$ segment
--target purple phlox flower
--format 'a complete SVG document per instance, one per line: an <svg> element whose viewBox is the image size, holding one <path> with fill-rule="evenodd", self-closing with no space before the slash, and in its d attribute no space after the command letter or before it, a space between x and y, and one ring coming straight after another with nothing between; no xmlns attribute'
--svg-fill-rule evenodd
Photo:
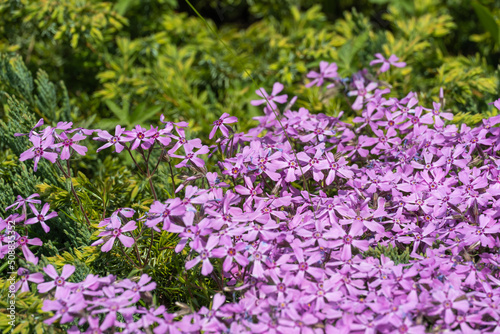
<svg viewBox="0 0 500 334"><path fill-rule="evenodd" d="M158 317L164 314L168 314L164 305L162 305L156 308L152 307L148 308L141 308L137 309L136 313L144 314L141 318L143 326L147 328L156 323L161 324L165 321L163 320L165 319Z"/></svg>
<svg viewBox="0 0 500 334"><path fill-rule="evenodd" d="M266 174L270 179L274 181L278 181L281 175L275 171L281 166L277 162L280 157L281 157L282 153L278 151L272 154L269 152L267 152L261 148L260 148L254 153L255 155L250 156L251 166L248 167L249 170L254 169L256 170L256 174L259 175Z"/></svg>
<svg viewBox="0 0 500 334"><path fill-rule="evenodd" d="M413 125L413 130L419 132L423 130L419 127L423 124L432 124L434 123L433 116L430 112L422 116L422 111L423 113L424 108L420 106L417 106L414 111L412 116L412 114L408 114L409 121L403 124L399 127L400 130L404 130L408 128Z"/></svg>
<svg viewBox="0 0 500 334"><path fill-rule="evenodd" d="M28 134L16 133L14 133L14 135L15 137L29 135L30 139L33 136L38 136L39 134L33 131L37 128L43 125L44 124L44 120L42 117L30 131Z"/></svg>
<svg viewBox="0 0 500 334"><path fill-rule="evenodd" d="M86 155L87 147L77 144L77 142L82 140L86 138L86 136L80 134L76 134L71 138L68 137L66 133L61 133L60 138L61 142L54 144L53 147L62 147L61 156L60 154L61 160L66 160L70 158L70 147L79 154L82 155Z"/></svg>
<svg viewBox="0 0 500 334"><path fill-rule="evenodd" d="M230 272L234 261L235 261L243 267L247 266L249 263L248 258L242 255L241 252L245 250L246 245L242 241L233 245L226 245L223 247L217 248L212 250L212 256L219 258L225 258L223 265L223 270L226 272Z"/></svg>
<svg viewBox="0 0 500 334"><path fill-rule="evenodd" d="M122 296L129 298L131 297L133 303L137 302L141 297L141 292L151 291L156 288L156 282L150 282L151 278L147 274L143 274L140 278L138 282L131 281L130 279L125 279L115 285L118 287L122 287L126 289Z"/></svg>
<svg viewBox="0 0 500 334"><path fill-rule="evenodd" d="M404 198L403 197L403 201L406 203L405 208L410 211L418 211L420 208L424 213L429 214L433 211L432 204L430 203L430 199L429 197L425 198L425 192L415 192Z"/></svg>
<svg viewBox="0 0 500 334"><path fill-rule="evenodd" d="M282 295L284 294L289 295L293 295L297 298L301 295L298 289L294 288L296 285L296 281L295 274L285 269L283 274L279 276L273 271L271 271L269 277L273 280L267 285L260 285L259 290L269 296L272 294ZM308 282L306 279L304 282ZM306 303L308 301L303 301ZM266 270L266 274L268 273ZM286 258L289 259L289 257Z"/></svg>
<svg viewBox="0 0 500 334"><path fill-rule="evenodd" d="M418 248L422 242L428 246L432 246L432 244L435 240L435 237L431 236L435 233L436 228L435 224L429 223L422 229L422 228L416 226L412 226L411 230L410 235L406 236L401 236L397 238L398 242L406 244L413 242L413 248L412 253L416 253Z"/></svg>
<svg viewBox="0 0 500 334"><path fill-rule="evenodd" d="M171 222L172 224L171 217L174 216L182 216L186 211L186 207L182 203L182 202L179 198L175 198L170 200L167 200L164 204L156 200L152 205L149 214L152 218L148 219L145 226L152 227L159 232L159 230L156 226L159 222L163 222L163 226L162 229L165 230L169 229Z"/></svg>
<svg viewBox="0 0 500 334"><path fill-rule="evenodd" d="M252 206L252 204L254 199L258 199L258 195L262 194L262 189L260 185L254 186L254 181L253 183L251 177L245 176L243 177L245 184L246 185L236 185L235 187L235 191L239 194L244 196L248 196L246 200L245 199L244 208L245 210L249 211Z"/></svg>
<svg viewBox="0 0 500 334"><path fill-rule="evenodd" d="M334 79L338 77L337 68L338 70L337 63L329 63L325 61L320 61L319 68L320 72L318 73L314 71L310 71L307 75L308 78L313 79L310 83L304 85L309 88L315 85L319 87L323 85L325 79ZM334 83L330 83L326 88L328 89L334 87Z"/></svg>
<svg viewBox="0 0 500 334"><path fill-rule="evenodd" d="M433 162L432 161L434 156L431 152L426 152L423 154L424 158L425 164L422 164L415 161L411 161L411 165L415 168L418 169L422 169L425 171L431 171L438 167L442 166L446 164L446 158L442 155L437 161Z"/></svg>
<svg viewBox="0 0 500 334"><path fill-rule="evenodd" d="M130 139L130 141L134 140L133 141L130 147L131 151L137 149L140 144L143 149L147 149L151 146L150 137L152 134L151 130L147 131L147 129L143 128L139 125L136 125L136 126L133 130L129 131L124 131L123 134L132 139Z"/></svg>
<svg viewBox="0 0 500 334"><path fill-rule="evenodd" d="M353 120L354 123L364 123L360 126L356 128L356 133L359 133L366 125L370 125L370 127L375 131L378 127L377 122L374 122L381 119L384 117L384 113L382 110L378 110L376 109L374 104L370 103L369 102L366 108L366 109L362 111L362 116L360 117L355 117Z"/></svg>
<svg viewBox="0 0 500 334"><path fill-rule="evenodd" d="M389 69L391 65L397 67L401 68L406 66L406 62L398 62L399 59L400 58L393 54L387 59L385 59L383 55L379 53L376 53L375 56L377 59L373 60L370 62L370 66L372 66L379 63L383 63L379 71L381 73L385 72Z"/></svg>
<svg viewBox="0 0 500 334"><path fill-rule="evenodd" d="M117 215L119 214L123 216L124 217L128 218L132 218L136 211L134 209L130 208L119 208L113 212L113 215Z"/></svg>
<svg viewBox="0 0 500 334"><path fill-rule="evenodd" d="M34 205L30 203L29 205L35 217L28 219L25 224L27 225L31 224L40 223L46 234L50 231L50 227L44 222L59 215L54 211L49 214L47 214L50 208L50 207L49 203L45 203L40 213L38 211Z"/></svg>
<svg viewBox="0 0 500 334"><path fill-rule="evenodd" d="M446 291L439 290L432 293L433 300L438 303L435 307L435 309L428 314L433 315L438 315L444 313L444 319L446 324L450 324L455 321L456 317L453 310L457 310L466 313L469 309L469 303L466 298L461 299L465 295L462 291L451 288L446 292Z"/></svg>
<svg viewBox="0 0 500 334"><path fill-rule="evenodd" d="M98 240L91 244L91 246L96 246L105 243L101 248L101 252L109 252L112 248L117 238L119 239L122 244L126 247L131 247L135 242L134 238L122 234L126 232L131 232L137 228L135 221L130 221L122 227L121 221L119 217L114 214L111 218L111 222L107 226L105 231L100 232L99 236L103 238Z"/></svg>
<svg viewBox="0 0 500 334"><path fill-rule="evenodd" d="M365 147L372 146L378 142L378 138L372 138L364 135L360 135L362 136L359 136L358 141L352 149L347 155L349 157L353 156L357 152L361 157L365 158L369 155L369 150L362 148ZM348 148L348 147L346 147L346 152ZM349 146L350 149L352 147L350 146Z"/></svg>
<svg viewBox="0 0 500 334"><path fill-rule="evenodd" d="M252 247L250 251L250 256L249 260L253 265L252 272L252 276L256 278L264 278L264 269L261 263L267 259L267 254L271 247L272 246L264 242L260 242L257 247Z"/></svg>
<svg viewBox="0 0 500 334"><path fill-rule="evenodd" d="M176 168L179 168L187 166L187 163L190 162L194 163L197 166L201 168L205 165L205 162L200 158L196 156L199 155L203 155L209 153L209 149L208 146L202 146L198 151L194 152L194 147L191 143L186 143L185 145L184 143L185 156L183 156L175 154L171 154L172 157L183 159L179 164L175 165Z"/></svg>
<svg viewBox="0 0 500 334"><path fill-rule="evenodd" d="M364 101L370 98L374 95L368 92L370 92L374 90L378 85L378 84L374 82L370 82L365 88L365 82L361 80L356 80L355 79L354 84L357 90L349 91L347 95L350 96L357 96L356 100L355 101L352 105L352 109L355 110L360 110L363 106Z"/></svg>
<svg viewBox="0 0 500 334"><path fill-rule="evenodd" d="M144 133L144 137L145 137L147 141L143 143L143 146L147 148L154 144L155 141L159 142L161 145L166 146L170 144L172 138L168 137L169 133L171 132L166 129L164 129L158 130L158 127L154 127L151 125L149 130ZM163 136L163 135L167 135L167 136Z"/></svg>
<svg viewBox="0 0 500 334"><path fill-rule="evenodd" d="M424 109L432 112L430 113L434 118L434 123L436 127L442 127L444 126L444 122L442 118L446 119L447 120L451 120L453 119L453 115L452 113L444 112L441 111L441 104L439 103L433 102L433 107L431 110L427 109Z"/></svg>
<svg viewBox="0 0 500 334"><path fill-rule="evenodd" d="M369 246L369 240L358 240L354 238L363 235L362 225L360 224L351 225L351 227L348 234L339 224L332 224L331 230L325 234L329 237L337 239L332 241L331 242L330 247L334 248L341 247L341 259L347 260L352 258L352 246L356 247L363 251L367 250Z"/></svg>
<svg viewBox="0 0 500 334"><path fill-rule="evenodd" d="M305 173L310 170L312 171L314 180L318 182L324 178L324 173L323 175L322 170L329 168L329 164L327 160L323 158L324 151L321 147L317 147L314 155L315 156L311 157L304 152L299 152L297 155L298 160L306 163L306 165L302 167L302 172Z"/></svg>
<svg viewBox="0 0 500 334"><path fill-rule="evenodd" d="M171 135L172 138L177 140L177 141L174 145L168 152L169 155L171 155L177 151L182 145L182 147L185 145L190 143L191 147L200 148L203 146L201 141L202 140L198 138L194 139L188 140L187 141L184 129L179 127L174 128L179 136Z"/></svg>
<svg viewBox="0 0 500 334"><path fill-rule="evenodd" d="M35 245L40 246L44 243L38 238L29 239L28 236L20 236L16 239L17 244L16 248L20 246L22 250L23 254L23 255L27 261L32 263L36 265L37 263L38 265L38 257L35 257L28 247L28 245Z"/></svg>
<svg viewBox="0 0 500 334"><path fill-rule="evenodd" d="M202 269L201 273L205 276L209 275L213 270L213 266L210 262L210 258L213 257L212 253L212 249L217 246L218 240L215 236L210 236L205 246L196 251L200 254L191 260L186 262L185 266L186 270L189 270L202 261Z"/></svg>
<svg viewBox="0 0 500 334"><path fill-rule="evenodd" d="M398 133L397 132L394 128L389 128L386 134L381 130L377 129L373 131L377 137L378 141L377 145L373 148L372 147L371 153L374 154L379 154L381 150L382 151L388 151L392 149L391 143L393 145L399 145L401 142L401 138L397 137Z"/></svg>
<svg viewBox="0 0 500 334"><path fill-rule="evenodd" d="M324 275L324 270L320 267L313 266L318 264L321 260L322 256L319 252L311 254L306 260L304 255L305 255L303 250L298 243L293 248L295 258L297 263L292 264L288 263L281 266L282 269L286 271L292 271L297 273L295 277L295 283L299 285L303 284L306 277L306 273L312 276L317 280L321 280Z"/></svg>
<svg viewBox="0 0 500 334"><path fill-rule="evenodd" d="M55 296L56 300L44 300L42 310L46 312L50 311L54 311L55 315L49 318L44 321L45 324L52 324L55 320L60 319L61 324L67 323L73 321L75 317L78 317L78 313L86 307L86 301L77 294L72 294L70 290L65 288L60 288L62 289L57 290Z"/></svg>
<svg viewBox="0 0 500 334"><path fill-rule="evenodd" d="M465 168L469 162L470 159L464 158L465 149L465 145L457 145L454 147L443 147L441 151L444 158L445 156L446 168L446 173L448 173L454 165L457 168Z"/></svg>
<svg viewBox="0 0 500 334"><path fill-rule="evenodd" d="M92 311L93 315L101 313L107 314L100 328L107 329L113 326L117 326L121 323L117 321L117 313L119 313L125 317L133 315L136 311L136 306L131 306L132 302L126 297L117 296L119 297L111 297L98 302L98 305L102 308Z"/></svg>
<svg viewBox="0 0 500 334"><path fill-rule="evenodd" d="M274 83L271 95L268 95L264 88L259 88L255 93L264 99L258 100L252 100L251 103L252 105L257 106L262 104L266 104L265 109L270 111L277 111L277 107L276 103L285 104L288 98L288 95L284 94L285 95L278 95L283 89L284 87L280 82ZM271 110L268 110L270 106Z"/></svg>
<svg viewBox="0 0 500 334"><path fill-rule="evenodd" d="M233 178L237 178L240 174L246 174L247 169L243 163L244 158L242 154L238 155L234 164L234 165L230 162L228 161L231 159L226 159L226 162L221 163L224 167L224 169L223 174L227 175L231 175Z"/></svg>
<svg viewBox="0 0 500 334"><path fill-rule="evenodd" d="M312 132L303 136L299 136L299 139L303 142L309 142L313 140L311 139L317 138L317 142L322 142L325 140L325 136L331 136L335 135L335 131L330 129L329 120L324 119L320 121L315 124L308 122L303 124L303 129L307 130Z"/></svg>
<svg viewBox="0 0 500 334"><path fill-rule="evenodd" d="M394 117L400 116L399 122L400 121L401 122L405 120L406 120L409 115L409 114L413 114L415 111L413 107L418 104L418 99L416 98L416 94L412 92L410 92L406 97L398 101L397 99L393 101L393 105L391 109L394 113L393 112Z"/></svg>
<svg viewBox="0 0 500 334"><path fill-rule="evenodd" d="M426 333L426 329L424 325L417 325L408 317L404 317L406 318L396 318L397 323L393 325L397 328L396 329L388 333L393 334L424 334Z"/></svg>
<svg viewBox="0 0 500 334"><path fill-rule="evenodd" d="M248 242L251 242L257 240L261 240L268 241L276 239L278 235L279 225L269 216L266 222L265 220L262 224L256 221L255 222L251 222L247 225L246 229L246 233L243 235L242 239ZM260 221L264 220L259 218L259 222Z"/></svg>
<svg viewBox="0 0 500 334"><path fill-rule="evenodd" d="M98 287L103 283L101 278L100 280L98 276L90 274L81 282L77 283L73 283L67 282L66 286L70 289L75 293L80 293L84 295L93 296L102 296L102 291Z"/></svg>
<svg viewBox="0 0 500 334"><path fill-rule="evenodd" d="M281 332L285 333L291 331L298 334L312 334L315 332L309 327L319 322L318 321L318 318L311 313L305 312L300 315L294 307L290 307L287 312L288 318L280 318L279 321L280 325L286 326L288 327L283 327Z"/></svg>
<svg viewBox="0 0 500 334"><path fill-rule="evenodd" d="M328 175L326 179L326 185L330 185L335 179L337 175L343 178L348 179L352 178L354 176L354 172L351 171L347 165L347 162L344 157L339 157L337 160L331 152L326 152L326 159L328 163L329 171Z"/></svg>
<svg viewBox="0 0 500 334"><path fill-rule="evenodd" d="M467 245L471 245L478 241L480 242L482 246L487 246L491 248L495 247L495 239L492 235L496 234L500 232L500 225L498 221L486 215L483 214L479 216L479 226L468 226L466 229L467 232L465 240L464 240Z"/></svg>
<svg viewBox="0 0 500 334"><path fill-rule="evenodd" d="M115 129L115 136L110 135L107 131L103 130L98 131L97 136L92 139L103 142L108 142L97 149L96 152L100 151L111 146L115 146L115 152L120 153L124 147L124 143L134 140L134 138L125 136L125 128L123 128L118 124Z"/></svg>
<svg viewBox="0 0 500 334"><path fill-rule="evenodd" d="M199 315L204 316L201 322L202 330L212 332L222 332L226 330L226 328L224 324L217 319L226 316L222 309L222 307L226 299L224 295L218 293L214 295L211 310L203 306L198 313Z"/></svg>
<svg viewBox="0 0 500 334"><path fill-rule="evenodd" d="M54 141L54 139L51 135L44 140L37 136L31 136L30 139L34 146L21 154L19 160L24 161L30 159L34 159L34 170L36 173L37 169L38 163L41 157L42 157L48 160L52 163L56 162L58 155L58 153L46 151L52 148Z"/></svg>
<svg viewBox="0 0 500 334"><path fill-rule="evenodd" d="M15 284L15 291L18 291L20 287L21 288L21 292L28 292L30 291L28 282L32 282L37 284L40 283L44 282L44 278L42 273L30 273L29 269L23 268L22 267L18 269L17 274L19 279Z"/></svg>
<svg viewBox="0 0 500 334"><path fill-rule="evenodd" d="M38 204L42 204L40 200L34 199L35 197L39 197L39 196L38 192L29 196L25 199L19 195L17 197L16 201L11 205L5 208L5 212L15 206L15 210L19 209L20 206L23 206L23 211L26 211L26 203Z"/></svg>
<svg viewBox="0 0 500 334"><path fill-rule="evenodd" d="M217 129L220 129L224 137L229 137L229 131L227 127L223 124L228 124L235 123L238 121L237 117L233 116L231 116L227 113L223 113L221 117L216 121L213 122L214 127L212 129L209 135L209 139L212 139Z"/></svg>
<svg viewBox="0 0 500 334"><path fill-rule="evenodd" d="M38 284L38 291L41 293L45 293L51 290L56 286L56 292L66 287L66 280L75 272L75 267L71 265L67 264L63 266L61 275L58 274L53 265L49 265L44 268L45 273L54 280L49 282L43 283Z"/></svg>
<svg viewBox="0 0 500 334"><path fill-rule="evenodd" d="M292 182L296 181L300 172L299 166L296 159L293 155L286 153L282 153L282 155L281 159L277 160L274 162L278 169L282 169L285 174L284 180L287 182Z"/></svg>

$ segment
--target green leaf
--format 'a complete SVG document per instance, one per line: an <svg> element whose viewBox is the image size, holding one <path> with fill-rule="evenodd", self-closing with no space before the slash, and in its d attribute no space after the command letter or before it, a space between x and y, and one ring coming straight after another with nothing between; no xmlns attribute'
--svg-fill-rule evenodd
<svg viewBox="0 0 500 334"><path fill-rule="evenodd" d="M123 124L126 125L129 123L128 118L128 110L125 108L120 108L117 104L110 100L106 100L104 101L108 107Z"/></svg>
<svg viewBox="0 0 500 334"><path fill-rule="evenodd" d="M353 71L351 69L353 60L357 54L363 47L367 41L369 36L368 35L368 31L365 31L364 33L353 39L348 42L340 48L338 54L340 62L339 67L343 71L342 75L346 76L347 75L351 75Z"/></svg>
<svg viewBox="0 0 500 334"><path fill-rule="evenodd" d="M496 45L500 43L499 37L500 37L499 31L499 27L495 20L495 19L489 9L477 2L473 2L472 5L478 17L481 24L485 30L489 32Z"/></svg>
<svg viewBox="0 0 500 334"><path fill-rule="evenodd" d="M156 114L162 109L162 106L153 106L145 110L144 110L146 105L145 103L141 103L134 111L131 117L130 122L131 124L128 125L132 126L138 124L142 124L147 121Z"/></svg>

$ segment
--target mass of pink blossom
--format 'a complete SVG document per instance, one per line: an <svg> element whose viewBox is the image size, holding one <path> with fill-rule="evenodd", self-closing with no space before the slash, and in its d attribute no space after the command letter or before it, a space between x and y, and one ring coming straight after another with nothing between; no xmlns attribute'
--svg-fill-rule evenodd
<svg viewBox="0 0 500 334"><path fill-rule="evenodd" d="M100 222L101 231L92 244L103 252L135 246L137 233L149 228L156 233L171 232L179 237L175 252L190 251L185 270L200 268L202 274L217 280L221 287L209 308L170 313L164 306L144 307L137 302L154 292L156 284L144 273L138 281L90 275L82 282L72 281L73 265L57 269L49 264L41 274L19 269L18 290L27 291L34 284L41 295L54 290L53 297L44 301L43 310L53 312L46 324L75 322L70 333L100 333L111 329L128 333L329 333L424 333L429 332L500 333L500 126L500 115L485 120L473 127L452 123L453 113L445 105L446 86L432 101L421 101L415 92L396 98L384 83L367 79L366 71L353 75L346 94L357 116L349 123L340 111L336 117L294 106L297 100L284 93L282 83L257 90L258 97L250 103L263 108L263 115L255 118L259 124L245 133L237 133L238 119L227 114L221 115L208 138L186 138L186 122L174 123L161 119L163 126L146 129L139 125L129 130L117 125L114 133L98 130L73 128L71 123L31 131L29 138L33 146L21 155L21 160L35 159L35 170L41 157L53 163L87 153L84 144L86 136L103 143L98 152L146 151L158 147L188 176L176 187L175 198L154 200L147 213L122 208ZM0 222L2 229L13 219L20 227L39 223L47 233L56 214L34 196L19 198L9 209L16 212ZM309 89L337 89L346 83L337 73L337 65L322 62L319 71L310 72ZM42 245L40 240L21 233L15 235L16 244L28 262L38 262L29 245ZM381 72L405 65L394 55L387 60L379 54L373 64L383 63ZM409 254L407 262L368 252L376 248ZM8 253L6 240L1 238L1 257ZM206 159L217 161L208 171ZM490 109L500 108L500 99Z"/></svg>

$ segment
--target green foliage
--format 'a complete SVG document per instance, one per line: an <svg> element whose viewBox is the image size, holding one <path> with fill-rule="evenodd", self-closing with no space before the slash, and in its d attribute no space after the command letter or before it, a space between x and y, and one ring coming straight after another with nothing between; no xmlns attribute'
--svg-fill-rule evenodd
<svg viewBox="0 0 500 334"><path fill-rule="evenodd" d="M32 292L17 292L14 299L15 303L15 325L14 327L9 324L9 312L7 309L10 305L9 291L10 281L0 278L0 306L1 310L0 323L0 330L4 333L34 333L38 334L47 333L63 333L63 331L57 328L44 324L43 320L47 318L48 313L41 310L44 301L36 294ZM32 284L31 290L36 285Z"/></svg>
<svg viewBox="0 0 500 334"><path fill-rule="evenodd" d="M390 259L396 264L408 264L410 261L410 249L407 247L403 250L398 247L393 247L390 245L386 246L378 245L374 248L370 247L367 251L362 254L364 258L371 257L379 258L383 255Z"/></svg>
<svg viewBox="0 0 500 334"><path fill-rule="evenodd" d="M499 25L500 8L497 1L435 0L410 1L386 0L336 1L286 0L207 0L192 2L220 37L235 52L235 57L191 11L184 0L121 0L113 1L83 0L57 1L0 0L0 213L20 195L24 197L36 192L60 215L49 222L52 231L45 235L38 225L30 227L29 236L41 238L45 245L32 250L43 259L33 270L38 271L49 262L58 269L68 262L77 266L76 278L83 278L88 272L103 276L112 273L122 278L148 273L159 284L155 299L172 309L178 301L195 308L209 303L210 297L218 288L214 279L202 277L199 267L186 272L184 265L190 254L188 248L175 255L176 238L170 233L155 234L149 262L139 271L137 265L149 250L148 235L139 235L138 249L127 249L125 255L116 249L106 254L89 245L97 238L99 221L121 207L131 207L144 215L153 201L147 179L134 169L131 158L124 154L95 154L98 144L89 139L87 156L71 161L72 179L63 178L55 167L42 159L35 175L31 161L19 162L18 156L30 146L27 137L14 137L14 133L28 133L41 117L50 125L71 121L77 126L110 130L119 124L129 129L137 124L159 126L159 115L164 114L169 121L189 121L188 137L207 138L213 121L225 112L240 118L238 132L256 125L251 117L260 115L260 109L249 105L259 87L269 90L276 81L283 83L286 91L299 94L295 106L331 116L345 110L347 120L357 116L342 95L316 87L304 90L304 75L317 68L320 61L337 62L341 77L349 76L364 68L380 51L385 57L395 54L407 63L407 67L382 73L379 80L395 83L391 95L400 97L408 91L416 92L425 107L437 100L440 87L444 89L447 110L454 113L454 123L476 124L498 112L488 104L498 98ZM21 308L19 332L58 332L41 323L41 299L31 294L21 295L27 308ZM163 201L174 195L167 163L161 163L153 180L159 197ZM409 263L409 250L378 246L362 255L379 257L383 254L397 263ZM90 229L71 192L72 184L91 223ZM173 175L177 186L186 175ZM152 151L152 161L159 157L160 151ZM9 330L2 319L0 330ZM5 287L0 296L4 303ZM340 84L335 90L346 90ZM253 84L248 71L258 84ZM214 263L217 276L219 263Z"/></svg>

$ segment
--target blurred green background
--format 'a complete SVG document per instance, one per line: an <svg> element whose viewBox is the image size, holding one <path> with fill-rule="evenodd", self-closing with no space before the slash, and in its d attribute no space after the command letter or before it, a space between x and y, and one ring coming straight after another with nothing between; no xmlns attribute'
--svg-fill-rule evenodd
<svg viewBox="0 0 500 334"><path fill-rule="evenodd" d="M102 254L90 245L94 231L88 230L64 180L50 163L42 162L36 175L32 170L32 162L19 162L18 155L30 146L26 137L12 137L15 132L26 133L41 118L53 126L60 121L72 121L77 126L110 130L117 124L130 128L136 125L159 125L159 115L164 114L167 120L190 122L190 137L200 137L206 145L212 122L225 112L239 117L238 132L258 124L251 117L260 115L261 109L250 105L257 88L263 87L269 91L275 81L283 83L287 94L298 97L296 107L305 107L314 112L336 115L343 109L347 121L357 115L347 104L341 91L331 95L320 88L305 89L305 74L318 67L320 61L337 62L341 77L347 77L368 66L375 53L394 54L407 63L407 68L384 72L380 78L394 86L390 96L403 97L410 92L417 92L423 106L430 107L432 101L437 101L440 87L444 89L447 107L455 114L455 122L473 124L497 113L488 103L498 99L500 40L500 1L488 0L322 0L208 0L191 2L237 57L232 54L183 0L124 0L114 1L80 0L0 0L0 214L5 217L4 208L15 200L16 195L27 196L37 191L59 214L47 236L37 225L30 230L30 236L42 238L44 246L32 249L42 258L38 270L50 262L58 266L69 263L77 266L76 278L83 278L89 272L102 275L113 273L123 277L132 275L130 265L117 253ZM92 221L97 222L120 207L131 207L144 213L152 202L147 182L135 171L129 158L109 151L96 154L97 144L88 138L89 154L73 161L75 187ZM153 250L156 265L146 271L159 285L157 299L170 307L177 301L186 302L188 290L199 292L189 284L205 287L190 302L195 308L210 301L211 283L194 270L187 273L183 271L184 258L172 256L172 249L159 250L175 244L175 239L163 238ZM155 180L162 201L172 191L167 170L161 166ZM23 314L41 313L39 301L27 303ZM30 328L42 328L42 323L30 320Z"/></svg>

